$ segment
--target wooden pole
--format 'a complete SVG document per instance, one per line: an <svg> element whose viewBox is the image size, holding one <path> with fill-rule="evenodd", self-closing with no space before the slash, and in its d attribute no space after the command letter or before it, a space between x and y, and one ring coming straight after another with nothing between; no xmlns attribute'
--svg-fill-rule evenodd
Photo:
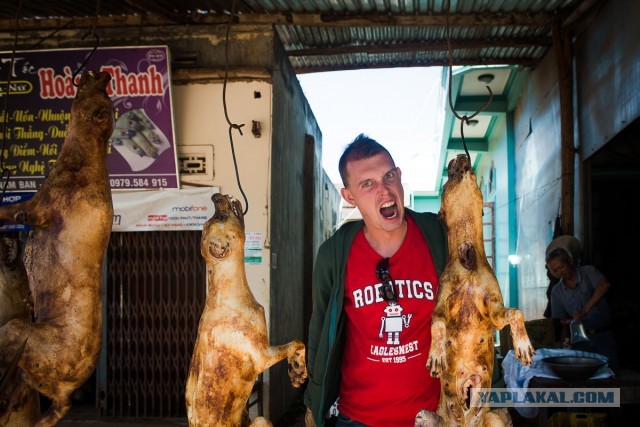
<svg viewBox="0 0 640 427"><path fill-rule="evenodd" d="M556 19L553 26L553 41L558 71L560 107L561 139L561 222L562 234L574 234L574 190L575 172L574 159L575 155L574 138L573 87L572 56L572 47L570 31L562 31L560 22Z"/></svg>

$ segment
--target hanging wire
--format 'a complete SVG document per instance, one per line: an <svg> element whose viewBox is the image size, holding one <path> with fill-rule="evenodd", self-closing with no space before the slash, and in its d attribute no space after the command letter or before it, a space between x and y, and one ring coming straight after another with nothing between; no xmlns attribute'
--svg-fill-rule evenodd
<svg viewBox="0 0 640 427"><path fill-rule="evenodd" d="M448 98L449 106L454 116L461 121L460 128L461 138L464 150L468 158L470 164L471 164L471 160L464 136L464 124L469 125L469 121L489 106L492 101L493 95L491 88L487 85L486 86L489 93L489 98L485 104L480 109L470 116L465 115L461 116L457 113L453 105L452 98L452 69L453 65L451 44L449 31L450 31L449 21L450 5L450 1L447 2L446 23L446 33L448 54L449 70L449 83Z"/></svg>
<svg viewBox="0 0 640 427"><path fill-rule="evenodd" d="M93 34L95 38L95 42L94 46L92 50L85 58L83 62L74 72L72 76L72 83L75 87L79 87L79 83L76 83L76 78L78 75L84 68L93 55L97 49L99 45L99 38L97 34L93 33L86 33L82 38L83 41L88 35Z"/></svg>
<svg viewBox="0 0 640 427"><path fill-rule="evenodd" d="M249 203L246 195L242 187L240 180L236 158L232 133L233 129L237 129L241 136L243 135L241 128L246 124L235 124L230 121L227 109L226 96L226 90L228 78L229 58L229 40L230 30L235 14L236 0L233 0L231 11L226 31L225 48L225 68L223 86L223 95L222 93L224 113L226 120L229 126L228 132L229 136L230 144L237 182L239 189L245 201L245 209L242 215L246 215L248 211Z"/></svg>
<svg viewBox="0 0 640 427"><path fill-rule="evenodd" d="M9 182L11 171L6 168L4 163L6 150L6 141L9 136L7 126L9 119L9 102L11 81L11 77L13 72L15 60L15 55L17 48L17 43L19 28L19 17L23 1L19 0L16 12L15 19L14 44L13 45L9 66L4 99L4 111L2 137L2 147L0 153L0 180L3 182L2 187L2 191L0 195L0 204L2 201Z"/></svg>
<svg viewBox="0 0 640 427"><path fill-rule="evenodd" d="M100 41L98 36L96 33L96 28L98 19L101 0L97 0L96 5L96 10L95 14L91 28L89 32L85 33L81 40L85 40L86 36L93 35L95 39L95 43L93 48L85 58L83 62L74 72L72 76L72 84L76 87L80 86L76 82L76 78L78 74L82 71L88 62L92 57L96 51L99 46Z"/></svg>

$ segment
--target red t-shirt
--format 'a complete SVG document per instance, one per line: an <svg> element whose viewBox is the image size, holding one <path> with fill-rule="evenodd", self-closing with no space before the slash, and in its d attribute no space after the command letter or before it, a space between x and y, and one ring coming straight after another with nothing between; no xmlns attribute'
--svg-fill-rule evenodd
<svg viewBox="0 0 640 427"><path fill-rule="evenodd" d="M342 377L338 410L345 415L359 422L373 427L412 426L416 415L422 408L436 411L439 400L440 388L439 380L431 377L426 365L431 338L431 317L435 304L438 279L433 260L428 245L414 221L407 216L408 230L402 246L389 260L389 272L394 281L398 304L393 307L379 296L380 281L376 278L376 267L381 258L366 241L363 230L355 237L347 263L344 305L346 316L346 344L342 364Z"/></svg>

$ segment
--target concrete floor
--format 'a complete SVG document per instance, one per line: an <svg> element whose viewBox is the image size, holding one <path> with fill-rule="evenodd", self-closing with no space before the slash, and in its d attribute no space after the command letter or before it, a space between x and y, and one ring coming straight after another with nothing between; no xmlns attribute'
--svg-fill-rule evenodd
<svg viewBox="0 0 640 427"><path fill-rule="evenodd" d="M70 412L61 422L57 424L57 427L135 427L139 426L148 427L188 427L187 419L177 418L129 418L99 417L96 409L90 406L75 405ZM294 409L287 413L280 422L274 423L274 427L304 427L304 413L299 409Z"/></svg>

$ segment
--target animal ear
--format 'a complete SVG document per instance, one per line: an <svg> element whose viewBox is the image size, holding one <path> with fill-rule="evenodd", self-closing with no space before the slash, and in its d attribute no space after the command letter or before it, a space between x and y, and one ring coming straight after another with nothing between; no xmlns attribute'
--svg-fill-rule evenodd
<svg viewBox="0 0 640 427"><path fill-rule="evenodd" d="M99 90L106 91L107 86L111 80L111 75L106 72L98 72L97 74L92 71L88 71L82 74L80 81L78 85L78 91L81 92L91 87L95 87Z"/></svg>

